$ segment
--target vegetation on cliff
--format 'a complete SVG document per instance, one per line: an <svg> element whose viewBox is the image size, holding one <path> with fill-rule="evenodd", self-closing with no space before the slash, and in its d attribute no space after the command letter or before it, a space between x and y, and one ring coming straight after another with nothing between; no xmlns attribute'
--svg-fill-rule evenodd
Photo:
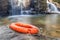
<svg viewBox="0 0 60 40"><path fill-rule="evenodd" d="M60 5L60 0L53 0L54 2L58 2Z"/></svg>

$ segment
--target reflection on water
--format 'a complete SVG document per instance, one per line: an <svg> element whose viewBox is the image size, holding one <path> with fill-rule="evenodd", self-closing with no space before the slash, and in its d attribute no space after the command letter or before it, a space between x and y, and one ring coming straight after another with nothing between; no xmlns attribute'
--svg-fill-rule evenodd
<svg viewBox="0 0 60 40"><path fill-rule="evenodd" d="M0 24L4 25L4 23L7 24L14 22L20 22L32 24L37 25L42 25L40 24L44 25L45 16L47 15L42 14L44 15L40 14L42 15L20 15L10 16L3 18L1 18L0 23Z"/></svg>
<svg viewBox="0 0 60 40"><path fill-rule="evenodd" d="M46 20L44 18L46 17L43 17L47 15L15 15L17 16L12 16L8 17L9 20L13 22L14 21L16 22L20 22L32 24L36 25L40 24L40 21L42 25L43 24L43 20Z"/></svg>
<svg viewBox="0 0 60 40"><path fill-rule="evenodd" d="M58 14L50 14L52 15L48 15L46 21L46 26L47 34L46 35L53 37L60 37L60 17L59 19L60 15Z"/></svg>

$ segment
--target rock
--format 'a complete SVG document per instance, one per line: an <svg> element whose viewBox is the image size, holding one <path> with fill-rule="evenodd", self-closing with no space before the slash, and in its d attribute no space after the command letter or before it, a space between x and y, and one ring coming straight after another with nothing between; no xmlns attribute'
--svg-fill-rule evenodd
<svg viewBox="0 0 60 40"><path fill-rule="evenodd" d="M47 10L47 5L46 0L34 0L36 1L34 6L35 6L36 9L41 12L42 11L43 12Z"/></svg>
<svg viewBox="0 0 60 40"><path fill-rule="evenodd" d="M7 26L1 26L0 29L0 40L39 40L40 38L41 37L30 35L26 34L18 33L12 30Z"/></svg>
<svg viewBox="0 0 60 40"><path fill-rule="evenodd" d="M57 38L52 38L43 36L39 34L34 35L24 34L16 32L10 29L9 26L5 26L7 25L3 26L0 26L0 40L56 40L56 39ZM60 40L60 39L57 39L58 40Z"/></svg>
<svg viewBox="0 0 60 40"><path fill-rule="evenodd" d="M8 11L8 0L0 0L0 16L7 16L9 14Z"/></svg>

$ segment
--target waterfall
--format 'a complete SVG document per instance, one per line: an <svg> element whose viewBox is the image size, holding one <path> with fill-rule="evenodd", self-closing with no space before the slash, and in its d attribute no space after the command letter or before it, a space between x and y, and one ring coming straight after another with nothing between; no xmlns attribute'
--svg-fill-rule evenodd
<svg viewBox="0 0 60 40"><path fill-rule="evenodd" d="M48 11L52 11L59 12L55 4L52 3L47 0L47 3Z"/></svg>
<svg viewBox="0 0 60 40"><path fill-rule="evenodd" d="M37 13L34 7L32 7L30 6L33 5L34 6L34 0L33 2L30 0L31 1L27 0L9 0L11 7L10 15L28 15L32 14L33 11L33 14L37 15L35 14L36 12L38 15L38 11ZM48 11L53 11L58 12L58 10L56 6L52 3L47 1ZM39 11L37 8L36 9ZM33 4L31 4L32 2ZM27 1L27 2L26 3L26 1Z"/></svg>
<svg viewBox="0 0 60 40"><path fill-rule="evenodd" d="M28 0L24 0L26 1L22 0L9 0L11 6L11 10L10 15L26 15L24 14L29 15L29 13L32 13L30 12L34 9L32 8L30 8L30 1ZM25 8L24 5L28 6ZM27 3L25 2L27 1ZM26 4L25 5L25 3L26 3Z"/></svg>

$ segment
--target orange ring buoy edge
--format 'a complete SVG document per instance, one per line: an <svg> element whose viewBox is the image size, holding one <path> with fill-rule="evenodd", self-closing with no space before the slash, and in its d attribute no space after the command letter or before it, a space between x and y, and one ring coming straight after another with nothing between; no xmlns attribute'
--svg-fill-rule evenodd
<svg viewBox="0 0 60 40"><path fill-rule="evenodd" d="M14 30L18 32L29 34L37 34L39 31L37 27L29 24L19 23L21 22L18 22L10 24L9 28L10 27L13 31Z"/></svg>

